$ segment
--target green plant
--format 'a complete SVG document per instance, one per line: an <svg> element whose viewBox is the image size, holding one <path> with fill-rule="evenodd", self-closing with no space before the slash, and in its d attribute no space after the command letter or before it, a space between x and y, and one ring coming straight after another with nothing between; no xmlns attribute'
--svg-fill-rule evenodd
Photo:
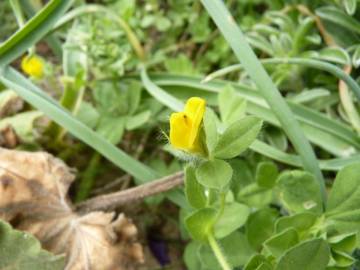
<svg viewBox="0 0 360 270"><path fill-rule="evenodd" d="M168 220L166 197L179 206L180 218L176 226L186 244L184 262L190 270L243 269L248 270L357 269L358 245L358 194L359 174L356 170L360 159L359 74L359 12L356 0L338 1L268 1L264 0L248 1L172 1L107 0L101 1L49 1L42 9L40 1L14 0L10 4L0 3L4 28L0 52L0 116L0 140L9 129L19 141L21 148L49 150L80 170L72 198L78 203L75 208L80 211L111 209L157 193L156 197L146 199L145 228L155 219ZM43 59L44 76L26 77L16 70L25 53L29 56L37 55ZM30 104L2 114L17 94ZM194 112L183 102L195 96L208 105ZM186 187L168 191L182 183L182 174ZM170 133L167 132L171 110L177 112L170 119ZM122 191L116 191L134 184L140 186ZM176 133L172 127L177 123L180 128ZM15 19L20 29L15 33ZM7 14L12 6L14 15ZM101 194L111 190L115 193Z"/></svg>

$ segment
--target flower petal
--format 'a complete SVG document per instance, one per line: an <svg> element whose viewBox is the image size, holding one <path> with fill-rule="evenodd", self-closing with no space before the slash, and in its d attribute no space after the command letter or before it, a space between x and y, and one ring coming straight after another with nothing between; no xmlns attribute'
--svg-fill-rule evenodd
<svg viewBox="0 0 360 270"><path fill-rule="evenodd" d="M188 100L185 106L185 110L184 111L187 116L191 119L192 125L189 138L189 144L192 145L194 144L199 132L200 125L204 115L206 106L206 102L204 99L197 97L193 97L189 99Z"/></svg>
<svg viewBox="0 0 360 270"><path fill-rule="evenodd" d="M174 147L182 149L187 150L190 148L189 142L189 138L191 127L191 123L186 114L182 112L177 112L179 113L172 113L170 119L170 142Z"/></svg>

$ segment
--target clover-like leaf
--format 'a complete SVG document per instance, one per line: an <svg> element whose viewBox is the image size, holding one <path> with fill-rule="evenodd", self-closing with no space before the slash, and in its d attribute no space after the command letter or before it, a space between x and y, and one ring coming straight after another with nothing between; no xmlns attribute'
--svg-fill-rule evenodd
<svg viewBox="0 0 360 270"><path fill-rule="evenodd" d="M64 261L64 256L56 256L42 249L41 250L41 245L37 239L28 233L12 229L8 223L0 220L0 269L3 270L7 269L12 270L60 270L64 269L65 259Z"/></svg>
<svg viewBox="0 0 360 270"><path fill-rule="evenodd" d="M229 159L233 158L237 156L247 149L253 142L256 138L261 128L262 124L261 120L253 116L248 116L231 124L224 132L220 137L216 146L214 150L214 157L222 159Z"/></svg>

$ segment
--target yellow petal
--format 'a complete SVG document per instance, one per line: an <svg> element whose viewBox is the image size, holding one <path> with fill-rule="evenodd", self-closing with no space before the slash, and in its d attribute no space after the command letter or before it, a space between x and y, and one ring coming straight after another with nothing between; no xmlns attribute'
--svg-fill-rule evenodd
<svg viewBox="0 0 360 270"><path fill-rule="evenodd" d="M204 99L197 97L193 97L189 99L188 100L185 106L185 113L191 121L192 125L189 137L189 143L190 145L194 144L199 132L201 122L203 118L205 111L206 106L206 102Z"/></svg>
<svg viewBox="0 0 360 270"><path fill-rule="evenodd" d="M43 75L43 71L44 65L42 59L34 55L35 56L26 56L22 59L21 66L22 70L27 74L34 77L39 78L41 78Z"/></svg>
<svg viewBox="0 0 360 270"><path fill-rule="evenodd" d="M191 127L190 119L188 119L184 112L179 112L177 113L172 113L172 114L170 118L170 142L174 147L179 148L184 150L188 150L190 146L189 143L189 138Z"/></svg>

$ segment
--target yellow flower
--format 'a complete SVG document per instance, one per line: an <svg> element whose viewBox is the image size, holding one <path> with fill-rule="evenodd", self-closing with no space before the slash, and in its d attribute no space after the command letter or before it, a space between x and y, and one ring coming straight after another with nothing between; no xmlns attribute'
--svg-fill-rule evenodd
<svg viewBox="0 0 360 270"><path fill-rule="evenodd" d="M22 69L26 74L36 78L41 78L43 75L44 64L42 59L39 57L34 55L32 56L27 55L22 59L21 66Z"/></svg>
<svg viewBox="0 0 360 270"><path fill-rule="evenodd" d="M204 116L206 103L205 100L197 97L193 97L188 99L183 112L173 113L170 118L170 143L176 148L186 151L196 153L196 152L200 153L204 151L202 151L202 146L199 140L200 125Z"/></svg>

